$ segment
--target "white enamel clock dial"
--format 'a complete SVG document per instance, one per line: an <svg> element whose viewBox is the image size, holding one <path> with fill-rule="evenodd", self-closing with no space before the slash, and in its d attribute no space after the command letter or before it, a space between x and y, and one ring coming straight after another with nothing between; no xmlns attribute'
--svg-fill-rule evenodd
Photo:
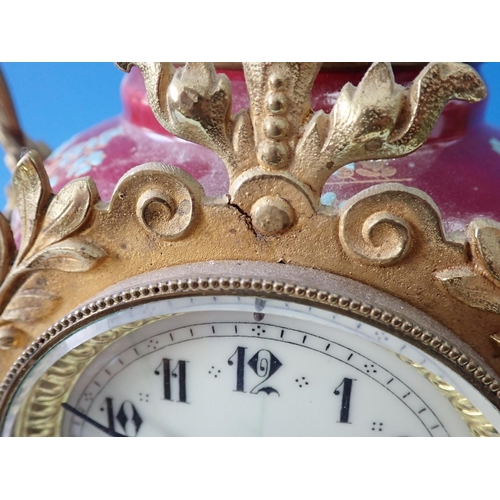
<svg viewBox="0 0 500 500"><path fill-rule="evenodd" d="M103 351L83 372L66 401L61 434L67 436L437 436L470 436L471 432L462 415L440 391L405 358L411 359L435 375L454 378L450 370L402 340L359 320L321 309L291 302L251 297L215 296L211 297L184 297L141 306L119 313L121 325L141 317L165 316L117 340ZM98 327L103 329L118 321L112 317Z"/></svg>

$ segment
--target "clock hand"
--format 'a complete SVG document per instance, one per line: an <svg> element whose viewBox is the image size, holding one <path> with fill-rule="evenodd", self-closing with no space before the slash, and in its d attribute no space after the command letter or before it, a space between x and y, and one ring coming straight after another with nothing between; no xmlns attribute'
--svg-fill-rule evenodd
<svg viewBox="0 0 500 500"><path fill-rule="evenodd" d="M89 417L84 414L75 408L71 406L66 403L62 403L61 406L66 410L72 413L98 429L113 437L128 437L126 436L106 427Z"/></svg>

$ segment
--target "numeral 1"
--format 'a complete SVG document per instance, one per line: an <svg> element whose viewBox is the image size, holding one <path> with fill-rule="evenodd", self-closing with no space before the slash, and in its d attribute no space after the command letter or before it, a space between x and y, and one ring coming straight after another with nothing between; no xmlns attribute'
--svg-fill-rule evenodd
<svg viewBox="0 0 500 500"><path fill-rule="evenodd" d="M181 360L173 371L172 376L176 378L179 377L179 402L186 403L187 399L186 398L186 361Z"/></svg>
<svg viewBox="0 0 500 500"><path fill-rule="evenodd" d="M173 370L171 370L171 364L172 360L167 358L163 358L162 362L154 372L157 375L163 374L163 387L164 399L167 400L172 401L172 378L178 378L178 391L179 397L178 402L187 403L186 378L186 361L182 360L179 361Z"/></svg>
<svg viewBox="0 0 500 500"><path fill-rule="evenodd" d="M349 417L350 403L352 391L352 386L355 379L345 378L334 391L335 396L340 394L339 388L342 387L342 395L340 417L340 423L349 423Z"/></svg>
<svg viewBox="0 0 500 500"><path fill-rule="evenodd" d="M232 356L228 359L228 363L231 367L234 363L233 359L236 357L236 369L237 373L236 382L236 392L244 392L244 380L245 358L245 353L246 347L239 346L236 350Z"/></svg>

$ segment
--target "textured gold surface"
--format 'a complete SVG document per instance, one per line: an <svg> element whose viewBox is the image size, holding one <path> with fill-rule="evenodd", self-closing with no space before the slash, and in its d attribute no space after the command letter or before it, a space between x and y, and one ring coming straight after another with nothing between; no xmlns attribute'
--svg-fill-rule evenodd
<svg viewBox="0 0 500 500"><path fill-rule="evenodd" d="M321 187L331 173L351 161L399 156L411 152L425 141L443 106L451 97L476 101L485 95L484 86L475 72L466 65L452 63L428 65L408 90L394 83L389 65L373 64L357 89L348 83L331 114L310 111L309 92L318 65L307 63L274 63L244 64L251 94L251 108L231 117L231 89L226 76L216 74L211 64L193 62L178 70L168 63L137 63L144 75L151 107L162 125L171 132L213 149L225 161L230 179L229 197L206 198L200 185L186 173L173 167L153 162L134 168L120 180L108 205L100 202L92 182L85 178L71 183L55 197L50 191L40 158L35 154L23 158L14 175L22 229L21 247L12 267L9 262L14 258L8 224L0 224L2 231L5 276L0 292L4 346L11 348L0 353L0 377L23 362L14 362L21 352L48 327L111 285L149 271L196 262L245 260L291 264L351 278L403 300L447 326L499 375L500 365L491 336L500 333L499 289L496 284L499 262L494 240L497 223L472 221L465 245L447 240L437 208L425 193L396 184L382 184L360 193L337 211L319 204ZM463 300L464 279L455 287L441 273L452 273L460 278L473 274L479 281L464 287L479 291L480 301ZM477 375L494 394L500 387L481 368ZM74 271L78 271L78 287L75 287ZM126 70L131 63L119 63Z"/></svg>

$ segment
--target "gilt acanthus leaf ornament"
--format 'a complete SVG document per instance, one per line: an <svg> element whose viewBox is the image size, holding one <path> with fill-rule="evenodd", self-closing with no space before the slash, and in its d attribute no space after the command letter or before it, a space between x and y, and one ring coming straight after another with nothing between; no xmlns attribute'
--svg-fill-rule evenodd
<svg viewBox="0 0 500 500"><path fill-rule="evenodd" d="M41 158L36 151L32 151L21 159L14 173L13 183L20 222L20 241L17 256L10 226L4 217L0 217L0 231L2 241L0 259L0 270L3 280L0 290L0 347L9 347L22 332L14 333L10 323L17 320L31 321L49 313L57 303L58 297L45 289L45 279L37 276L36 272L45 269L68 272L82 272L94 267L105 254L101 248L76 235L90 218L93 205L98 201L97 191L92 180L88 178L78 179L69 183L56 195L52 193L47 175Z"/></svg>
<svg viewBox="0 0 500 500"><path fill-rule="evenodd" d="M212 63L189 63L177 69L170 63L116 63L127 72L135 64L144 76L149 103L160 124L172 134L207 147L217 153L225 163L233 186L238 176L256 167L254 173L257 177L261 171L286 173L299 186L306 186L313 206L318 206L322 188L329 176L346 164L357 161L391 158L407 155L422 145L428 137L442 110L449 100L458 99L476 102L487 96L484 84L474 69L463 63L430 63L421 72L409 88L396 84L390 63L374 63L368 70L357 88L348 82L343 88L331 112L313 111L310 104L310 93L321 63L243 63L250 101L250 110L243 109L231 117L231 88L227 76L217 74Z"/></svg>

